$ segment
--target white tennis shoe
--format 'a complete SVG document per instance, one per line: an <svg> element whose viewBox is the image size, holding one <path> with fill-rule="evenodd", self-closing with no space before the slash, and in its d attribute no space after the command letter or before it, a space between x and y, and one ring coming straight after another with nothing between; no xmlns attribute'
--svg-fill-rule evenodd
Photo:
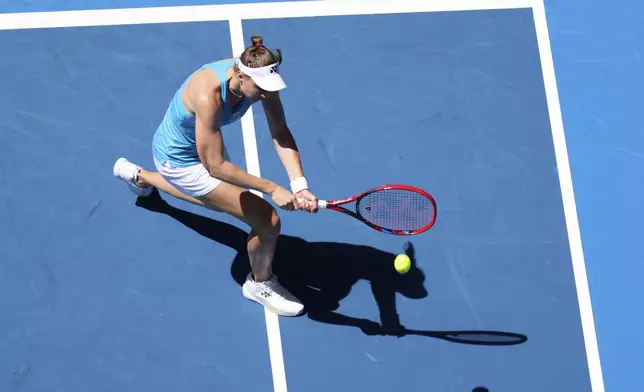
<svg viewBox="0 0 644 392"><path fill-rule="evenodd" d="M265 282L255 282L251 274L249 274L242 288L243 294L246 298L262 305L270 311L279 315L286 316L296 316L303 312L304 306L300 301L278 282L276 276Z"/></svg>
<svg viewBox="0 0 644 392"><path fill-rule="evenodd" d="M124 181L132 192L138 196L148 197L152 192L154 187L139 187L137 184L137 178L138 172L141 168L137 165L130 162L125 158L119 158L115 163L113 169L114 176Z"/></svg>

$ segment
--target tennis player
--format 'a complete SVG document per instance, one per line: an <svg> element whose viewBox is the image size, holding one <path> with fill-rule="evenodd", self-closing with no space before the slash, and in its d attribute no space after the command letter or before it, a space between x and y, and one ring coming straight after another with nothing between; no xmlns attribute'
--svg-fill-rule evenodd
<svg viewBox="0 0 644 392"><path fill-rule="evenodd" d="M317 197L309 191L295 140L287 125L279 93L286 85L279 72L282 57L280 50L271 51L263 45L262 36L252 36L251 45L237 58L218 61L204 65L189 76L175 94L153 138L152 147L156 172L146 170L124 158L118 158L113 169L115 176L126 182L129 189L139 196L148 196L156 188L179 199L217 211L228 213L251 226L247 246L252 271L241 288L243 295L279 315L296 316L304 310L301 302L281 285L272 271L272 263L281 226L279 215L269 202L249 191L254 190L270 196L274 203L283 210L317 212ZM271 181L250 174L225 159L221 127L240 119L251 105L261 100L277 153L290 178L290 191Z"/></svg>

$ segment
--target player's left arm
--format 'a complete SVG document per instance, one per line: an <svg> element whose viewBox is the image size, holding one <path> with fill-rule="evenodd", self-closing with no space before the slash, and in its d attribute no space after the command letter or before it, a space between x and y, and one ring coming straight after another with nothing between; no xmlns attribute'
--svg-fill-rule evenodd
<svg viewBox="0 0 644 392"><path fill-rule="evenodd" d="M299 150L294 137L287 124L286 118L283 106L278 92L264 92L265 97L262 102L275 148L279 157L287 172L291 185L296 191L302 187L306 189L296 193L296 197L310 201L310 206L309 211L313 212L317 212L317 203L318 199L309 191L303 169Z"/></svg>

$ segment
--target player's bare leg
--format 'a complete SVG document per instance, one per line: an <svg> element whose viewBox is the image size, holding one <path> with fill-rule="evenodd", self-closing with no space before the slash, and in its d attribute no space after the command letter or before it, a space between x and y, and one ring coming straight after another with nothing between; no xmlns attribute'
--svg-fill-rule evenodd
<svg viewBox="0 0 644 392"><path fill-rule="evenodd" d="M304 305L279 283L272 271L272 264L276 245L281 229L281 222L279 216L270 203L249 191L228 183L222 182L214 190L203 196L196 198L185 195L165 180L159 173L144 170L138 166L122 158L115 165L114 174L126 182L129 188L136 194L140 196L148 196L154 187L179 199L214 210L227 213L243 221L251 227L247 243L247 248L252 272L248 276L242 290L245 297L263 305L273 312L284 316L295 316L302 312Z"/></svg>

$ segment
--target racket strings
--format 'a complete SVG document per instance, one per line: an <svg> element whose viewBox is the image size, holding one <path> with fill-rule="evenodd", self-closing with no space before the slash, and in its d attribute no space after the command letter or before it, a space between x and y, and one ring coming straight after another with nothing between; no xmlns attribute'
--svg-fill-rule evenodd
<svg viewBox="0 0 644 392"><path fill-rule="evenodd" d="M380 190L366 195L359 201L357 207L359 212L362 217L380 227L391 230L415 230L424 227L432 220L434 213L432 201L425 196L419 193L407 190L399 189L389 189L385 190Z"/></svg>

